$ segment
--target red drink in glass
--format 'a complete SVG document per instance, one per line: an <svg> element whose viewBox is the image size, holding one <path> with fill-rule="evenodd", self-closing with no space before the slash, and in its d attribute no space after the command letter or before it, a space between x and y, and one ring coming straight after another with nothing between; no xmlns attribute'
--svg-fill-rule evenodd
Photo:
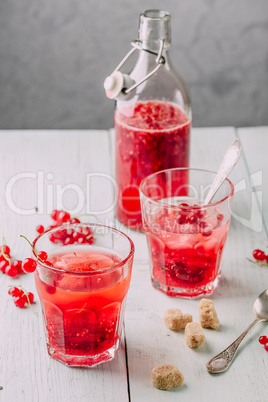
<svg viewBox="0 0 268 402"><path fill-rule="evenodd" d="M222 214L217 207L215 210L210 210L211 216L204 215L201 219L192 219L192 223L188 222L179 223L178 214L175 212L166 216L163 210L164 215L158 217L155 223L159 225L159 231L156 236L153 229L149 224L146 228L147 238L152 260L152 281L155 286L160 282L168 295L178 295L188 297L197 296L201 294L211 293L212 285L216 286L219 278L221 257L228 231L229 219L222 226ZM188 210L188 216L194 217L195 212L195 208ZM175 289L183 289L183 291L178 291Z"/></svg>
<svg viewBox="0 0 268 402"><path fill-rule="evenodd" d="M131 106L124 107L116 111L115 118L116 144L116 178L118 186L119 194L117 205L117 216L120 221L131 228L142 230L142 219L140 207L139 190L140 181L152 173L168 168L179 167L188 167L189 159L189 144L191 121L187 117L183 110L174 104L166 102L154 101L148 101L146 102L139 102ZM187 174L184 181L187 182Z"/></svg>
<svg viewBox="0 0 268 402"><path fill-rule="evenodd" d="M198 169L168 169L151 175L144 179L140 186L140 193L144 228L148 243L151 260L151 278L153 286L170 296L191 297L209 294L216 288L220 278L220 266L223 249L226 241L230 220L231 207L234 189L233 185L227 178L223 183L214 197L213 202L207 205L202 204L216 174L212 172ZM187 173L188 182L183 184L183 179Z"/></svg>
<svg viewBox="0 0 268 402"><path fill-rule="evenodd" d="M67 365L74 366L92 366L113 358L120 342L126 301L126 297L130 282L133 255L126 261L124 254L119 254L108 248L92 245L74 245L72 246L63 246L55 249L48 253L48 260L52 264L50 268L39 262L35 275L36 286L41 304L45 329L48 352L52 357Z"/></svg>

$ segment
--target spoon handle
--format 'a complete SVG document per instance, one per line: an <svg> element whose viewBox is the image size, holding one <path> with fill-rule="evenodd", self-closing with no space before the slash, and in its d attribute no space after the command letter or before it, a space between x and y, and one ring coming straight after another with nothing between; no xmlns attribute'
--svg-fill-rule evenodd
<svg viewBox="0 0 268 402"><path fill-rule="evenodd" d="M213 373L220 373L224 371L230 366L233 361L237 351L240 345L243 340L247 335L259 322L263 321L262 319L256 318L251 324L233 343L220 353L209 361L206 366L208 372Z"/></svg>
<svg viewBox="0 0 268 402"><path fill-rule="evenodd" d="M209 204L209 203L223 182L229 174L234 166L237 162L238 161L241 154L241 144L239 139L237 139L232 143L231 143L227 150L223 160L221 164L217 174L207 195L205 199L204 204L205 205Z"/></svg>

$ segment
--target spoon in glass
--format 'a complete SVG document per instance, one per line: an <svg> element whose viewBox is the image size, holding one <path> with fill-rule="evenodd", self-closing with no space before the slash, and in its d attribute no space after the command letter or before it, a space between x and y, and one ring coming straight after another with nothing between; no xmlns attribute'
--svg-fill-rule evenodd
<svg viewBox="0 0 268 402"><path fill-rule="evenodd" d="M210 189L205 199L204 204L205 205L209 204L209 203L212 199L219 188L223 182L227 177L239 159L241 154L241 144L239 139L237 139L232 143L231 143L227 150L223 160L217 173Z"/></svg>
<svg viewBox="0 0 268 402"><path fill-rule="evenodd" d="M206 366L208 372L213 373L220 373L226 370L230 366L233 361L237 351L240 345L243 340L254 327L262 321L268 321L268 288L262 293L261 293L254 303L253 307L253 311L257 317L252 323L233 343L220 353L209 361Z"/></svg>

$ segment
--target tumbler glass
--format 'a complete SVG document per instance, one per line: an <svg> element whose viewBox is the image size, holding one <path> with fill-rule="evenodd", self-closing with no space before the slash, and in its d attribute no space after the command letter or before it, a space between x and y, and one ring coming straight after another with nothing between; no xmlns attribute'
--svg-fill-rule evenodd
<svg viewBox="0 0 268 402"><path fill-rule="evenodd" d="M204 200L217 173L199 169L179 168L161 171L150 175L141 182L140 193L143 221L143 225L146 235L150 253L151 279L154 287L170 296L191 297L210 294L217 286L220 276L220 265L223 249L226 241L230 220L234 187L230 180L226 179L208 205L204 205Z"/></svg>
<svg viewBox="0 0 268 402"><path fill-rule="evenodd" d="M134 251L134 245L130 238L123 233L113 228L97 224L66 224L47 231L38 237L33 244L37 254L44 250L48 255L47 261L41 261L33 252L33 256L37 261L37 268L35 272L35 282L41 304L48 354L68 366L93 366L112 359L119 346L122 330L127 294L130 282ZM67 236L75 240L65 246Z"/></svg>

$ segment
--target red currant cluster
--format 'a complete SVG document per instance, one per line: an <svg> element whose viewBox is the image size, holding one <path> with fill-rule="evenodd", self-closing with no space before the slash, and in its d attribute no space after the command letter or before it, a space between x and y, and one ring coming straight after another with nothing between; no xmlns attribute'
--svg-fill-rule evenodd
<svg viewBox="0 0 268 402"><path fill-rule="evenodd" d="M28 274L34 272L37 266L37 262L32 258L27 258L23 261L17 260L13 260L10 255L10 248L4 244L0 249L0 270L5 274L12 277L25 273ZM51 234L49 238L52 243L60 243L63 245L70 245L75 243L82 244L93 244L93 233L90 227L81 227L74 230L67 227ZM45 230L48 230L64 224L71 224L80 223L80 220L76 218L72 218L68 211L59 211L55 209L51 214L51 218L53 219L54 223ZM25 236L20 236L26 239L31 246L36 257L40 261L48 265L52 266L51 262L47 260L48 256L45 251L41 251L38 253L34 250L33 246ZM45 229L43 225L38 225L36 229L39 234L44 233Z"/></svg>
<svg viewBox="0 0 268 402"><path fill-rule="evenodd" d="M30 273L34 272L37 266L37 261L32 258L27 258L23 260L22 264L22 268L25 273ZM30 245L37 259L43 263L46 263L46 265L52 266L52 263L48 261L47 260L48 256L46 252L44 251L40 251L38 254L37 252L32 244L25 236L21 235Z"/></svg>
<svg viewBox="0 0 268 402"><path fill-rule="evenodd" d="M23 261L19 260L12 260L10 253L10 248L4 244L0 249L0 270L5 274L11 277L14 277L21 274L26 273L33 273L36 268L37 264L35 260L31 258L27 258ZM42 251L40 253L35 253L38 259L42 262L46 262L47 265L52 265L50 262L46 261L48 257L46 252ZM31 243L26 239L30 244L32 248Z"/></svg>
<svg viewBox="0 0 268 402"><path fill-rule="evenodd" d="M50 241L54 243L59 243L63 245L70 245L75 243L82 244L92 244L94 239L93 238L93 233L91 227L79 227L75 229L68 228L68 226L65 228L56 231L49 236ZM45 229L42 225L37 226L36 230L40 234L44 233L46 229L46 231L60 226L64 224L76 224L80 223L80 220L76 218L71 218L70 214L65 211L54 210L51 214L51 218L53 219L54 223ZM22 263L22 268L25 273L30 273L34 272L37 266L37 261L31 258L26 258ZM32 248L37 260L41 261L47 265L52 266L51 262L47 260L48 256L45 251L41 251L37 253L33 246L25 236L20 236L26 239Z"/></svg>
<svg viewBox="0 0 268 402"><path fill-rule="evenodd" d="M177 217L177 223L179 224L183 224L198 225L199 229L203 236L210 236L212 233L211 225L204 221L205 216L203 211L201 210L196 210L190 206L186 203L182 203L179 205L180 211ZM218 222L220 222L224 219L224 215L218 212L217 217ZM193 207L197 206L199 205L195 205Z"/></svg>
<svg viewBox="0 0 268 402"><path fill-rule="evenodd" d="M259 339L259 343L262 345L264 345L264 349L268 352L268 337L266 336L261 336Z"/></svg>
<svg viewBox="0 0 268 402"><path fill-rule="evenodd" d="M34 301L34 297L33 293L27 291L20 287L12 287L8 290L8 294L14 297L14 303L17 307L22 308L24 307L26 303L30 306L33 302Z"/></svg>
<svg viewBox="0 0 268 402"><path fill-rule="evenodd" d="M200 223L200 219L203 218L203 213L201 210L195 211L193 209L189 209L189 205L186 203L182 203L179 205L180 211L177 217L177 222L180 224L188 224L186 223L193 224L198 224Z"/></svg>
<svg viewBox="0 0 268 402"><path fill-rule="evenodd" d="M13 260L11 257L10 253L10 249L8 246L4 245L0 248L0 270L5 274L11 277L14 277L20 274L23 274L22 265L22 261L18 260Z"/></svg>
<svg viewBox="0 0 268 402"><path fill-rule="evenodd" d="M88 227L82 227L75 230L66 228L55 232L51 234L49 238L51 242L56 243L60 243L63 245L70 245L75 243L82 244L93 244L93 235L92 230ZM68 212L64 211L54 210L51 214L51 218L53 219L54 223L45 229L42 225L37 226L36 230L40 234L47 230L57 227L64 224L77 224L81 221L77 218L71 218L71 216Z"/></svg>
<svg viewBox="0 0 268 402"><path fill-rule="evenodd" d="M265 252L259 249L255 249L253 252L253 257L257 262L261 262L265 265L267 265L268 263L268 253L266 256Z"/></svg>

